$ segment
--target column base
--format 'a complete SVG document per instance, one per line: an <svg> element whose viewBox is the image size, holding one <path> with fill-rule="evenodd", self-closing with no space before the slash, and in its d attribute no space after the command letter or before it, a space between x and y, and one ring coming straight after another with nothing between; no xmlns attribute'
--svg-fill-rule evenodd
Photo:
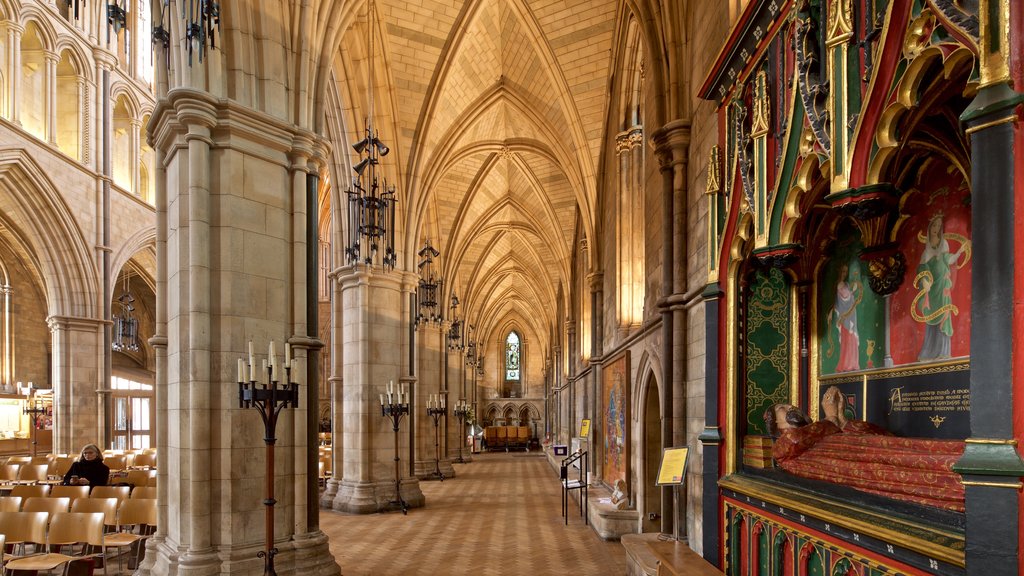
<svg viewBox="0 0 1024 576"><path fill-rule="evenodd" d="M352 482L344 480L339 481L337 493L330 507L337 511L356 514L369 514L397 509L392 502L396 501L395 486L394 481L365 482ZM423 507L425 503L425 498L420 488L418 479L406 477L401 479L401 496L409 508Z"/></svg>
<svg viewBox="0 0 1024 576"><path fill-rule="evenodd" d="M165 537L157 535L147 540L145 557L134 574L142 576L210 576L224 574L264 574L265 561L256 555L265 548L263 544L228 546L197 552L177 553L177 548L169 543ZM277 542L278 553L274 559L275 572L280 575L300 574L312 576L340 576L341 570L329 549L327 536L319 531L296 535L289 540Z"/></svg>
<svg viewBox="0 0 1024 576"><path fill-rule="evenodd" d="M450 479L455 477L456 475L451 461L444 459L439 460L435 465L434 459L417 461L415 467L415 476L422 481L439 480L440 479L435 472L439 469L444 479Z"/></svg>

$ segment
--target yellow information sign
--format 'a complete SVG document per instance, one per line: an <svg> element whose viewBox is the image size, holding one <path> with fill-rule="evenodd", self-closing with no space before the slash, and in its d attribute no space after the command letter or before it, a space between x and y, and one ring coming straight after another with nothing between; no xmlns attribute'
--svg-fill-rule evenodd
<svg viewBox="0 0 1024 576"><path fill-rule="evenodd" d="M660 486L669 485L678 485L683 483L685 479L685 471L688 452L688 447L664 448L656 484Z"/></svg>
<svg viewBox="0 0 1024 576"><path fill-rule="evenodd" d="M580 433L580 438L587 438L589 435L589 431L591 423L591 419L582 419Z"/></svg>

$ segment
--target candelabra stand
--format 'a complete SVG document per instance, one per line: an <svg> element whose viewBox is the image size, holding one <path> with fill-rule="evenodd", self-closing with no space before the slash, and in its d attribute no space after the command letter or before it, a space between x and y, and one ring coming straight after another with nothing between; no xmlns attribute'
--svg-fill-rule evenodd
<svg viewBox="0 0 1024 576"><path fill-rule="evenodd" d="M439 426L440 418L447 412L446 407L442 406L431 406L428 401L427 413L433 420L433 424L435 431L435 471L431 473L431 477L438 477L443 483L444 476L439 467Z"/></svg>
<svg viewBox="0 0 1024 576"><path fill-rule="evenodd" d="M459 444L459 454L457 462L461 463L465 463L462 453L465 440L465 422L470 411L469 405L464 401L457 404L455 408L454 413L459 422L459 431L460 435Z"/></svg>
<svg viewBox="0 0 1024 576"><path fill-rule="evenodd" d="M402 510L403 514L407 514L409 505L401 496L401 487L399 445L399 432L401 419L409 413L408 393L400 390L396 398L392 392L389 383L389 392L385 395L381 395L381 409L382 415L391 419L393 425L394 439L394 454L395 476L396 499L388 502L389 505L396 506Z"/></svg>
<svg viewBox="0 0 1024 576"><path fill-rule="evenodd" d="M32 455L34 458L37 454L38 431L39 429L40 418L50 414L50 409L43 407L42 402L36 399L32 408L27 407L23 408L23 413L31 416L33 425L32 428Z"/></svg>
<svg viewBox="0 0 1024 576"><path fill-rule="evenodd" d="M291 363L290 349L286 343L286 357L284 366L285 380L283 384L274 379L275 368L279 367L273 353L273 342L270 348L270 364L264 363L266 379L265 383L258 382L255 377L257 372L252 368L253 361L250 342L250 361L248 365L243 365L243 360L239 359L239 401L241 409L255 407L259 412L265 426L266 466L266 497L263 502L265 506L265 526L266 532L265 549L257 554L265 563L264 575L275 576L274 557L279 551L274 545L274 506L276 502L274 495L274 449L276 442L276 426L280 412L285 408L298 408L298 385L290 380Z"/></svg>

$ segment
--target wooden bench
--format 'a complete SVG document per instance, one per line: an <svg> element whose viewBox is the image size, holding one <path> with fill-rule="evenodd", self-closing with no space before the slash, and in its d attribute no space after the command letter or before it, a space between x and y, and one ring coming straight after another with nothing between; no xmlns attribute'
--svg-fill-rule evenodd
<svg viewBox="0 0 1024 576"><path fill-rule="evenodd" d="M627 575L632 576L720 576L724 574L695 552L684 542L668 540L662 541L656 533L628 534L622 537L622 542L627 554Z"/></svg>

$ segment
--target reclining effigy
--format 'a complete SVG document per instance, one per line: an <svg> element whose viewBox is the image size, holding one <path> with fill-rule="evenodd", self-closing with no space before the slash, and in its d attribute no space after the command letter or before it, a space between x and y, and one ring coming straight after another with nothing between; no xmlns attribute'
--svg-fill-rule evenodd
<svg viewBox="0 0 1024 576"><path fill-rule="evenodd" d="M798 408L788 404L777 404L765 413L766 424L775 441L772 450L773 457L780 468L796 476L835 483L891 498L960 512L964 511L964 489L958 474L951 467L963 455L964 443L960 441L896 437L876 425L864 421L843 419L840 415L833 417L827 405L832 394L841 394L831 388L823 399L827 419L812 423Z"/></svg>

